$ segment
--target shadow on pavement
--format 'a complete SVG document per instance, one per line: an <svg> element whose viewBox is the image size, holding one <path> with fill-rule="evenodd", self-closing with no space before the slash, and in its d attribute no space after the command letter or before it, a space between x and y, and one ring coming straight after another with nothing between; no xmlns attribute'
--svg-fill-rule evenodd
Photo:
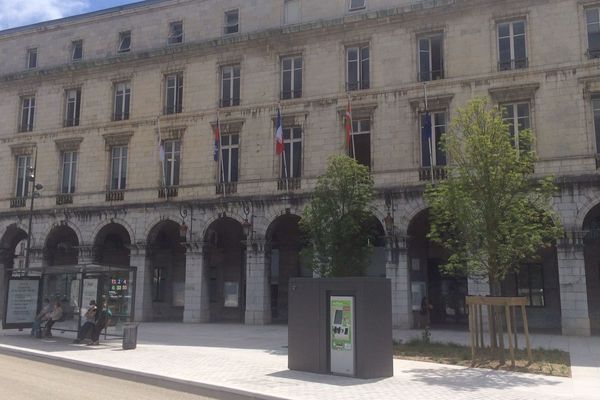
<svg viewBox="0 0 600 400"><path fill-rule="evenodd" d="M503 390L521 387L531 387L543 385L556 385L560 383L558 380L553 380L532 374L531 378L524 374L520 374L501 371L492 371L468 368L469 369L430 368L408 370L403 372L411 375L411 380L434 386L440 386L460 392L466 392L479 391L483 388Z"/></svg>
<svg viewBox="0 0 600 400"><path fill-rule="evenodd" d="M328 385L345 387L365 385L375 383L385 379L361 379L345 377L333 375L323 375L298 371L285 370L279 372L268 374L268 376L285 379Z"/></svg>

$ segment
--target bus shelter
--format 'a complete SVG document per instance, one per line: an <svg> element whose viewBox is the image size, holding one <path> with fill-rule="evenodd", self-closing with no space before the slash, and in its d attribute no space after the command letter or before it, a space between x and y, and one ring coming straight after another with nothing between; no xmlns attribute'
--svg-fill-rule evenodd
<svg viewBox="0 0 600 400"><path fill-rule="evenodd" d="M46 267L40 268L30 268L27 276L19 276L17 271L6 271L13 276L8 278L3 321L3 329L31 328L35 317L43 307L44 300L48 299L51 303L60 302L63 309L63 316L52 328L59 331L78 331L79 327L85 322L84 317L91 300L95 300L97 305L108 308L112 314L104 335L120 337L123 335L123 324L133 321L135 304L136 274L138 268L130 266L92 264L85 264Z"/></svg>

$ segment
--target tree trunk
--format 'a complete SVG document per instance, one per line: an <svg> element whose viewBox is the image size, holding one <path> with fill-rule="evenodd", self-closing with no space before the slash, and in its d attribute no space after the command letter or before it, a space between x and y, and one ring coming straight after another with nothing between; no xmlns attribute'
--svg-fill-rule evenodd
<svg viewBox="0 0 600 400"><path fill-rule="evenodd" d="M505 361L504 352L503 312L497 312L497 307L492 306L492 330L490 333L490 341L492 349L496 349L500 361L503 365ZM492 297L499 297L502 295L501 284L498 280L490 276L489 283L490 281L490 292Z"/></svg>

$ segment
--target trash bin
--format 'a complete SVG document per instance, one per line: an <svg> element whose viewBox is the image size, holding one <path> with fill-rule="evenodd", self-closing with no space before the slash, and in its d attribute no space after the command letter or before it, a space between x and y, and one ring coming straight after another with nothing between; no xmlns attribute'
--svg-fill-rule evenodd
<svg viewBox="0 0 600 400"><path fill-rule="evenodd" d="M123 327L123 341L122 346L123 350L128 350L137 348L137 340L138 324L125 324Z"/></svg>

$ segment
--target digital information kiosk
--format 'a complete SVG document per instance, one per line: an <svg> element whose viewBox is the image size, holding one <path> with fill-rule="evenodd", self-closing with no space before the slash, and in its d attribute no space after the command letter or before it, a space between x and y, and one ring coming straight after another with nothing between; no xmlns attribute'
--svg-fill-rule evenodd
<svg viewBox="0 0 600 400"><path fill-rule="evenodd" d="M355 332L354 319L355 315L354 296L330 296L330 369L332 373L351 376L355 376Z"/></svg>

